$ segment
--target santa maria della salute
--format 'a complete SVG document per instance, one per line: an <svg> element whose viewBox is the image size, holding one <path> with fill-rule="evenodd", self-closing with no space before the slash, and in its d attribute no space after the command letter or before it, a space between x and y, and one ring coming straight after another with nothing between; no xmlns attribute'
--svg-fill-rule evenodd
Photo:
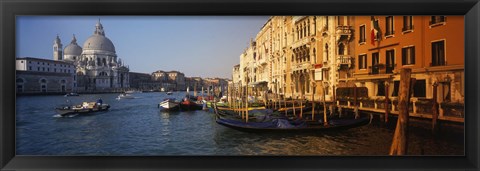
<svg viewBox="0 0 480 171"><path fill-rule="evenodd" d="M130 83L129 68L122 63L121 59L117 56L114 45L111 40L107 38L100 20L97 21L93 34L84 43L82 47L77 44L77 40L74 33L70 43L64 48L58 35L54 38L53 45L53 60L41 58L27 57L18 57L16 61L16 66L17 70L16 75L17 93L22 94L80 92L114 92L123 91L130 88Z"/></svg>
<svg viewBox="0 0 480 171"><path fill-rule="evenodd" d="M83 43L83 48L77 44L76 36L74 35L69 45L64 48L62 54L62 46L60 38L57 36L53 45L53 57L55 61L61 61L73 64L76 70L76 89L79 91L102 91L129 88L129 68L123 65L121 59L117 56L114 45L110 39L106 37L103 27L99 19L95 26L94 33Z"/></svg>

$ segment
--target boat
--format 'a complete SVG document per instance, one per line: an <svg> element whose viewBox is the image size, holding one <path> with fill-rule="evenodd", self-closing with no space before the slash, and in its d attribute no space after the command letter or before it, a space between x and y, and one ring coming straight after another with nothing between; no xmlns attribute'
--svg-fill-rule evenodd
<svg viewBox="0 0 480 171"><path fill-rule="evenodd" d="M139 93L143 93L141 91L131 90L127 91L125 91L126 94L130 94Z"/></svg>
<svg viewBox="0 0 480 171"><path fill-rule="evenodd" d="M290 117L279 115L280 114L269 109L265 109L263 110L258 110L256 113L255 110L249 111L249 118L247 123L241 116L233 114L232 113L220 110L215 110L216 118L216 122L221 125L241 131L248 132L314 132L332 130L338 130L351 128L368 124L372 117L361 117L360 118L348 117L339 118L339 117L327 119L329 123L325 125L323 121L323 117L316 117L322 119L312 120L307 120L296 117Z"/></svg>
<svg viewBox="0 0 480 171"><path fill-rule="evenodd" d="M135 97L134 96L130 94L127 94L123 93L125 94L120 94L117 98L118 100L123 99L134 99Z"/></svg>
<svg viewBox="0 0 480 171"><path fill-rule="evenodd" d="M189 98L190 97L185 97L179 105L181 110L185 111L198 110L202 110L204 106L202 103L197 103Z"/></svg>
<svg viewBox="0 0 480 171"><path fill-rule="evenodd" d="M328 125L324 125L321 119L316 121L308 121L301 119L291 120L287 118L273 118L269 120L265 121L252 121L246 122L242 120L236 119L231 119L224 117L219 117L217 114L216 121L217 123L224 126L238 130L248 132L293 132L297 131L304 132L320 131L333 130L338 130L351 128L364 125L370 122L370 117L362 117L357 119L353 118L342 118L332 119L328 120Z"/></svg>
<svg viewBox="0 0 480 171"><path fill-rule="evenodd" d="M79 96L79 94L78 93L70 92L72 93L68 93L64 95L65 97L70 96Z"/></svg>
<svg viewBox="0 0 480 171"><path fill-rule="evenodd" d="M59 107L55 109L57 113L61 116L64 116L74 114L85 114L108 110L110 107L110 105L106 104L101 104L94 102L83 102L82 105L67 106Z"/></svg>
<svg viewBox="0 0 480 171"><path fill-rule="evenodd" d="M158 104L158 108L162 107L162 110L170 111L174 111L180 109L179 102L175 101L175 98L167 98L163 100L163 101Z"/></svg>
<svg viewBox="0 0 480 171"><path fill-rule="evenodd" d="M172 95L173 93L174 92L170 91L166 93L168 95Z"/></svg>

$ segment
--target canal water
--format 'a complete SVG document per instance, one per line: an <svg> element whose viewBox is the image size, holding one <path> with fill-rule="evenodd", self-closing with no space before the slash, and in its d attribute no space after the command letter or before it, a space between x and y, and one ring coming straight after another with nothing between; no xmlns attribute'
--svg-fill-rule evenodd
<svg viewBox="0 0 480 171"><path fill-rule="evenodd" d="M336 132L300 133L289 134L281 133L272 134L264 133L249 133L241 132L216 124L214 115L205 111L177 112L162 112L157 108L157 104L166 97L183 97L186 92L176 92L172 95L167 95L163 92L133 94L137 98L116 100L117 94L98 94L82 95L75 97L53 96L17 96L16 133L16 155L83 155L116 156L131 156L198 155L334 155L388 155L389 150L394 130L381 125L373 124ZM430 136L429 131L418 128L411 128L409 136L409 155L464 155L463 133L454 133L448 132L438 137ZM67 117L60 117L55 113L54 108L61 104L66 104L67 99L71 104L79 104L84 101L95 101L99 98L103 98L103 102L111 105L110 111L105 112Z"/></svg>

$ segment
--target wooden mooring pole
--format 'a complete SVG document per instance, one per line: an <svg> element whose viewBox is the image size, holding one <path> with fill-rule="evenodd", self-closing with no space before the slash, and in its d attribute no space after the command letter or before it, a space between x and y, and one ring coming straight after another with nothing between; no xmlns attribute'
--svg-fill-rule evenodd
<svg viewBox="0 0 480 171"><path fill-rule="evenodd" d="M410 91L413 86L412 85L413 80L411 80L411 68L402 68L400 72L400 83L399 96L398 107L399 111L397 123L390 150L390 155L406 155L408 147L408 123L409 113Z"/></svg>
<svg viewBox="0 0 480 171"><path fill-rule="evenodd" d="M432 133L435 134L437 133L438 129L437 123L438 113L437 95L437 88L438 84L435 82L433 85L433 97L432 116Z"/></svg>
<svg viewBox="0 0 480 171"><path fill-rule="evenodd" d="M390 113L389 109L390 111L389 106L389 83L387 82L383 83L385 84L385 101L384 106L385 104L384 108L385 106L385 123L388 123L389 111Z"/></svg>

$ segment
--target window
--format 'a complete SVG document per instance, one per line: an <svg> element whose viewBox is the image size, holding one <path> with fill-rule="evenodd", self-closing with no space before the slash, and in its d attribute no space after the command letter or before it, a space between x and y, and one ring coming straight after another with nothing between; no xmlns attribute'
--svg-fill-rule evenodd
<svg viewBox="0 0 480 171"><path fill-rule="evenodd" d="M390 36L394 34L393 16L387 16L386 19L386 31L385 36Z"/></svg>
<svg viewBox="0 0 480 171"><path fill-rule="evenodd" d="M42 83L46 83L46 80L45 79L41 79L40 82Z"/></svg>
<svg viewBox="0 0 480 171"><path fill-rule="evenodd" d="M40 71L40 67L37 67L37 71Z"/></svg>
<svg viewBox="0 0 480 171"><path fill-rule="evenodd" d="M23 85L17 85L17 92L23 92Z"/></svg>
<svg viewBox="0 0 480 171"><path fill-rule="evenodd" d="M365 54L361 55L359 55L359 63L358 65L359 69L366 69L367 67L367 55Z"/></svg>
<svg viewBox="0 0 480 171"><path fill-rule="evenodd" d="M54 68L54 72L57 72L57 70L58 69Z"/></svg>
<svg viewBox="0 0 480 171"><path fill-rule="evenodd" d="M397 97L399 92L399 89L400 81L394 81L394 89L392 93L392 96Z"/></svg>
<svg viewBox="0 0 480 171"><path fill-rule="evenodd" d="M360 33L359 38L359 43L365 43L366 41L365 29L365 25L361 25L363 26L360 26L359 31L359 35Z"/></svg>
<svg viewBox="0 0 480 171"><path fill-rule="evenodd" d="M404 32L413 30L413 16L403 16L403 26L402 31Z"/></svg>
<svg viewBox="0 0 480 171"><path fill-rule="evenodd" d="M377 84L377 96L385 96L385 85L384 81L379 81Z"/></svg>
<svg viewBox="0 0 480 171"><path fill-rule="evenodd" d="M32 68L33 67L29 66L29 70L32 70Z"/></svg>
<svg viewBox="0 0 480 171"><path fill-rule="evenodd" d="M434 25L436 24L445 22L445 16L431 16L431 19L429 23L430 25Z"/></svg>
<svg viewBox="0 0 480 171"><path fill-rule="evenodd" d="M338 49L338 54L340 55L344 55L344 53L345 47L343 43L340 43L338 47L339 51Z"/></svg>
<svg viewBox="0 0 480 171"><path fill-rule="evenodd" d="M373 53L372 54L372 67L371 74L379 74L379 53L377 52Z"/></svg>
<svg viewBox="0 0 480 171"><path fill-rule="evenodd" d="M444 40L436 42L432 42L432 61L431 66L441 66L446 65L445 57Z"/></svg>
<svg viewBox="0 0 480 171"><path fill-rule="evenodd" d="M395 66L395 56L393 48L392 50L387 50L386 53L386 73L393 73L393 70Z"/></svg>
<svg viewBox="0 0 480 171"><path fill-rule="evenodd" d="M412 96L417 97L426 97L426 80L416 80L415 83L413 93L414 95Z"/></svg>
<svg viewBox="0 0 480 171"><path fill-rule="evenodd" d="M402 48L402 65L411 65L415 64L415 47L413 46L409 47Z"/></svg>

